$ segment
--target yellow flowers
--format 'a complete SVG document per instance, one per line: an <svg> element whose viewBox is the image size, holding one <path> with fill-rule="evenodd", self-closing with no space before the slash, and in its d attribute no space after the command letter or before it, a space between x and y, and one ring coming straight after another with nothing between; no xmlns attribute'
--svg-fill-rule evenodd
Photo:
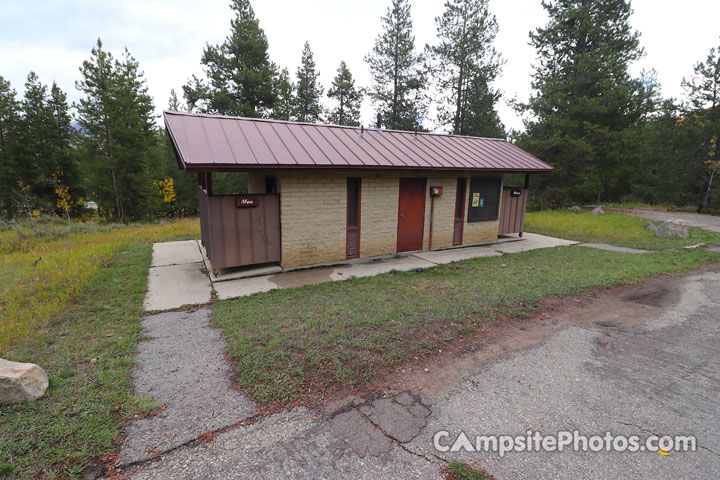
<svg viewBox="0 0 720 480"><path fill-rule="evenodd" d="M171 177L160 180L154 181L153 180L153 184L158 190L163 199L163 203L171 203L175 202L176 198L174 187L174 179Z"/></svg>

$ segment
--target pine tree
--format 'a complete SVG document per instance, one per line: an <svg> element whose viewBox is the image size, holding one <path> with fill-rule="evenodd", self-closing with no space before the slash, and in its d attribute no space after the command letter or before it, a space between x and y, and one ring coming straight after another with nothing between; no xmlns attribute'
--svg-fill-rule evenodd
<svg viewBox="0 0 720 480"><path fill-rule="evenodd" d="M323 114L323 107L321 103L321 99L324 90L318 80L320 73L316 71L316 67L313 56L313 53L308 42L306 41L303 49L301 63L296 73L297 80L294 111L297 121L304 122L320 122Z"/></svg>
<svg viewBox="0 0 720 480"><path fill-rule="evenodd" d="M383 121L386 127L391 129L410 130L421 124L427 112L427 99L425 93L426 79L423 56L415 51L409 0L392 0L392 4L387 13L382 19L384 31L377 38L372 52L364 58L369 65L373 83L369 95L375 106L383 116Z"/></svg>
<svg viewBox="0 0 720 480"><path fill-rule="evenodd" d="M222 45L205 47L201 60L208 81L199 79L195 76L183 87L184 95L189 108L194 111L251 117L266 117L272 109L276 100L276 95L273 87L278 68L269 60L267 39L248 0L233 0L231 7L235 13L235 17L231 22L231 31Z"/></svg>
<svg viewBox="0 0 720 480"><path fill-rule="evenodd" d="M273 109L272 119L288 121L293 120L293 116L295 101L295 86L290 79L289 73L287 69L283 68L278 77L275 88L277 96L277 100Z"/></svg>
<svg viewBox="0 0 720 480"><path fill-rule="evenodd" d="M340 65L337 70L337 75L333 81L331 87L328 92L328 97L336 101L336 106L331 111L329 117L329 122L337 125L356 126L360 125L360 110L363 97L363 90L355 87L355 82L345 62L341 61Z"/></svg>
<svg viewBox="0 0 720 480"><path fill-rule="evenodd" d="M686 91L688 99L682 119L681 127L692 132L695 138L694 143L697 149L691 164L701 164L703 168L703 193L699 203L705 206L720 204L720 194L716 193L716 198L712 198L713 184L717 185L716 179L720 171L720 48L712 47L709 52L705 62L699 62L694 65L694 76L689 80L683 79L682 85Z"/></svg>
<svg viewBox="0 0 720 480"><path fill-rule="evenodd" d="M500 72L502 63L500 56L492 46L498 30L498 25L494 15L488 11L488 0L447 0L443 14L435 19L437 27L439 43L431 47L427 47L428 55L433 61L433 76L442 95L439 101L439 122L450 126L453 134L469 135L491 137L504 135L504 130L494 105L500 99L500 93L490 86Z"/></svg>
<svg viewBox="0 0 720 480"><path fill-rule="evenodd" d="M720 105L720 45L716 48L711 48L705 62L699 62L694 65L694 77L689 80L683 79L682 85L685 90L688 97L690 106L695 109L704 109L708 108L712 109Z"/></svg>
<svg viewBox="0 0 720 480"><path fill-rule="evenodd" d="M0 202L7 218L12 218L16 212L14 198L18 193L16 171L17 167L13 150L17 128L19 106L16 97L16 93L9 82L0 75Z"/></svg>
<svg viewBox="0 0 720 480"><path fill-rule="evenodd" d="M175 90L176 89L171 89L169 98L168 103L168 109L174 111L185 111L186 108L179 99Z"/></svg>
<svg viewBox="0 0 720 480"><path fill-rule="evenodd" d="M76 196L78 192L77 185L80 180L75 169L75 157L72 145L73 133L66 96L54 82L50 92L34 72L29 72L25 86L26 90L21 105L22 113L17 122L16 143L14 150L15 175L18 181L23 183L23 198L26 208L48 211L55 211L59 208L57 204L56 189L60 184L67 189L69 194Z"/></svg>
<svg viewBox="0 0 720 480"><path fill-rule="evenodd" d="M626 180L634 167L624 160L627 156L624 141L627 131L639 126L654 106L654 90L652 82L630 77L629 66L644 53L639 45L639 34L631 29L629 21L631 9L629 0L552 0L542 2L550 17L549 24L531 33L531 44L536 48L539 60L532 82L534 92L523 109L534 116L526 122L527 135L519 139L525 148L556 167L556 172L541 179L541 187L551 187L545 192L546 200L552 204L570 202L595 202L603 200L618 200L626 191Z"/></svg>
<svg viewBox="0 0 720 480"><path fill-rule="evenodd" d="M146 83L138 63L125 48L122 60L115 60L111 54L102 48L102 43L99 39L88 60L84 61L80 69L82 80L76 82L76 87L85 95L77 106L79 123L86 134L83 141L85 154L89 161L87 174L91 181L92 191L97 195L94 199L106 212L114 211L116 218L122 221L142 217L145 213L144 206L153 187L149 172L158 162L158 155L153 102L147 91Z"/></svg>

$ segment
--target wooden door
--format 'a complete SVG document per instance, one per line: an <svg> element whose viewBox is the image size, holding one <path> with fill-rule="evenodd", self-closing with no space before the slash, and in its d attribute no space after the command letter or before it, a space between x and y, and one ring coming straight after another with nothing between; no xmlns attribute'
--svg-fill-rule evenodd
<svg viewBox="0 0 720 480"><path fill-rule="evenodd" d="M524 225L526 207L528 190L524 188L517 188L505 187L503 188L499 220L499 235L518 233L522 236Z"/></svg>
<svg viewBox="0 0 720 480"><path fill-rule="evenodd" d="M424 227L426 180L423 178L401 178L399 182L398 234L397 235L397 251L400 252L422 250Z"/></svg>

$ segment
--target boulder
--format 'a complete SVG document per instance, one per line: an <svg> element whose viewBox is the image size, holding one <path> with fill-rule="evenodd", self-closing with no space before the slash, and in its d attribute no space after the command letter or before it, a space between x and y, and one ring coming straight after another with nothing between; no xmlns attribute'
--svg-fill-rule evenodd
<svg viewBox="0 0 720 480"><path fill-rule="evenodd" d="M649 221L645 224L645 228L649 230L653 230L653 231L657 230L657 226L651 222Z"/></svg>
<svg viewBox="0 0 720 480"><path fill-rule="evenodd" d="M603 215L604 213L604 211L602 207L601 206L597 206L591 210L591 214L596 215Z"/></svg>
<svg viewBox="0 0 720 480"><path fill-rule="evenodd" d="M577 213L581 211L581 207L580 207L576 205L571 207L570 208L569 206L568 211Z"/></svg>
<svg viewBox="0 0 720 480"><path fill-rule="evenodd" d="M688 233L687 228L682 220L676 219L663 222L655 231L656 237L669 238L688 238Z"/></svg>
<svg viewBox="0 0 720 480"><path fill-rule="evenodd" d="M49 383L48 378L44 370L35 364L27 363L21 363L0 359L0 404L22 403L34 400L42 396L48 387Z"/></svg>

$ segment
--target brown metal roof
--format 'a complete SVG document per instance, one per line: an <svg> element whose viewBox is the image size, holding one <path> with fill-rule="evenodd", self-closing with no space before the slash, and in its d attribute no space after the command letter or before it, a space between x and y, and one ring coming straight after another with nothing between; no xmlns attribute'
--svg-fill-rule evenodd
<svg viewBox="0 0 720 480"><path fill-rule="evenodd" d="M188 170L245 170L259 168L316 168L435 169L478 170L517 172L536 172L551 171L552 167L505 140L419 132L417 136L412 132L389 130L365 129L362 137L360 128L188 113L165 111L164 117L180 166Z"/></svg>

